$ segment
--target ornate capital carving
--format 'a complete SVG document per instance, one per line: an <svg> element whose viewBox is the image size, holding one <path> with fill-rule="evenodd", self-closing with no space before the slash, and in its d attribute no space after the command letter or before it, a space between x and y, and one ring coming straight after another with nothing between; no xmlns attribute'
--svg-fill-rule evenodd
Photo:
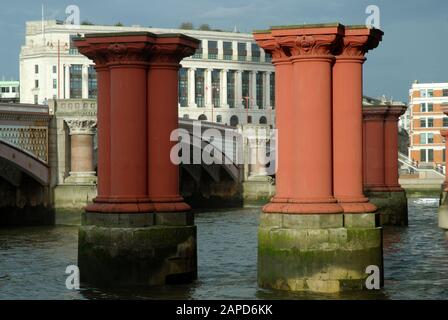
<svg viewBox="0 0 448 320"><path fill-rule="evenodd" d="M277 40L280 46L287 48L291 54L292 57L298 57L296 56L305 57L314 56L331 55L338 39L338 35L334 34L328 35L311 35L289 36L285 36L277 37Z"/></svg>
<svg viewBox="0 0 448 320"><path fill-rule="evenodd" d="M179 64L181 60L194 54L197 48L194 46L178 43L174 43L170 44L158 44L154 45L151 51L151 55L149 61L152 64L156 63Z"/></svg>
<svg viewBox="0 0 448 320"><path fill-rule="evenodd" d="M406 112L407 108L406 106L399 105L395 106L391 105L393 106L389 106L388 112L386 118L386 120L390 121L394 121L397 122L400 116L401 116Z"/></svg>
<svg viewBox="0 0 448 320"><path fill-rule="evenodd" d="M65 120L70 130L70 135L93 135L97 124L97 121L92 119L68 119L70 120Z"/></svg>
<svg viewBox="0 0 448 320"><path fill-rule="evenodd" d="M382 39L382 31L375 29L350 27L346 27L345 34L340 44L338 52L341 56L354 57L363 57L368 51L373 49L377 47Z"/></svg>
<svg viewBox="0 0 448 320"><path fill-rule="evenodd" d="M389 108L386 106L369 106L367 107L363 107L363 116L364 120L369 121L378 121L385 120L385 118L387 114Z"/></svg>

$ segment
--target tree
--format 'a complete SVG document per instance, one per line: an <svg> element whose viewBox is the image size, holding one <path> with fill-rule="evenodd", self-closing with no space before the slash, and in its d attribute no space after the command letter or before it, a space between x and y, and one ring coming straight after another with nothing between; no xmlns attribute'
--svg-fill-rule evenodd
<svg viewBox="0 0 448 320"><path fill-rule="evenodd" d="M81 22L81 25L91 26L95 24L93 23L88 20L85 20Z"/></svg>
<svg viewBox="0 0 448 320"><path fill-rule="evenodd" d="M198 29L201 30L206 31L210 31L211 29L209 24L204 24L200 25Z"/></svg>
<svg viewBox="0 0 448 320"><path fill-rule="evenodd" d="M189 30L193 30L194 28L194 27L193 23L189 22L182 22L180 26L179 25L179 29Z"/></svg>
<svg viewBox="0 0 448 320"><path fill-rule="evenodd" d="M120 22L119 22L114 25L117 27L124 27L124 24Z"/></svg>

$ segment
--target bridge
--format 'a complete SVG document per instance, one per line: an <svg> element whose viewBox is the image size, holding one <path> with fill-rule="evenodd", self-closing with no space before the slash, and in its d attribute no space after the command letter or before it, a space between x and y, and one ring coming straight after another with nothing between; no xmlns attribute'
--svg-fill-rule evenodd
<svg viewBox="0 0 448 320"><path fill-rule="evenodd" d="M95 128L97 104L95 100L50 100L49 106L17 104L0 104L0 176L3 180L0 189L7 190L12 194L19 190L26 190L32 181L33 188L28 200L21 203L28 203L32 206L44 206L49 209L53 207L63 209L81 209L96 196L96 175L98 147ZM179 128L187 132L190 137L188 147L182 140L179 145L190 150L192 155L199 152L201 163L181 164L180 181L182 194L193 207L211 207L225 203L229 207L241 206L243 202L242 193L243 180L248 177L249 166L243 164L247 151L247 142L243 138L241 130L235 127L202 121L201 122L185 119L179 119ZM93 153L84 153L82 146L76 138L91 132L92 144L87 146L93 148ZM204 150L213 156L213 163L205 164L202 160ZM37 202L31 194L42 194L45 189L45 196ZM11 208L16 203L2 203L0 207ZM211 132L214 137L204 138L204 132ZM92 165L76 164L86 161Z"/></svg>

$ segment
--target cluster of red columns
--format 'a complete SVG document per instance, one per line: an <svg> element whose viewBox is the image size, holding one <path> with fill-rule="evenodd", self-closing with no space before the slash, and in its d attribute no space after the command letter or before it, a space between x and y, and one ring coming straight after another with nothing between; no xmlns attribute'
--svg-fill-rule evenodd
<svg viewBox="0 0 448 320"><path fill-rule="evenodd" d="M377 210L363 194L363 115L362 110L363 74L362 70L366 52L378 46L383 34L380 30L357 26L347 27L339 24L332 25L275 27L267 31L256 32L254 36L259 45L272 55L276 71L278 148L277 195L264 209L264 213L308 214L344 213L369 213Z"/></svg>
<svg viewBox="0 0 448 320"><path fill-rule="evenodd" d="M171 132L178 128L177 92L179 63L185 57L192 55L199 46L198 40L182 35L174 34L157 35L150 33L139 33L91 34L74 41L80 52L95 62L98 80L98 195L93 204L87 207L87 212L112 213L180 212L190 210L179 193L179 168L171 162L170 153L175 142L170 141Z"/></svg>
<svg viewBox="0 0 448 320"><path fill-rule="evenodd" d="M407 107L399 105L381 105L377 106L366 106L363 111L364 121L363 137L364 139L363 147L364 161L364 188L366 192L403 192L404 190L398 183L399 176L398 169L398 121L400 116L405 113Z"/></svg>

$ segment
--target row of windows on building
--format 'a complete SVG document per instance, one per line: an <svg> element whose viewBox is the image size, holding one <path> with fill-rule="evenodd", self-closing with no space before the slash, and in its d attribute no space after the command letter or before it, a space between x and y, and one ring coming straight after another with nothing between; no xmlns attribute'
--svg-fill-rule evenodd
<svg viewBox="0 0 448 320"><path fill-rule="evenodd" d="M235 55L234 52L233 43L229 41L223 41L223 46L222 59L230 61L234 59L234 56L237 56L238 61L243 61L262 62L270 63L272 60L271 55L267 53L265 55L265 60L261 61L261 49L257 44L253 43L248 44L244 42L238 42L236 47L237 51ZM197 59L210 59L212 60L219 59L219 54L218 41L212 41L211 40L207 41L207 50L208 54L205 56L204 51L201 41L200 46L196 51L192 58ZM251 47L251 55L249 60L249 57L247 47L249 44Z"/></svg>
<svg viewBox="0 0 448 320"><path fill-rule="evenodd" d="M0 93L19 93L19 87L11 86L13 87L9 86L4 86L6 87L1 87L0 91L2 92Z"/></svg>
<svg viewBox="0 0 448 320"><path fill-rule="evenodd" d="M420 128L432 128L435 126L434 123L434 118L421 118L420 121ZM443 120L443 127L448 127L448 117L444 117Z"/></svg>
<svg viewBox="0 0 448 320"><path fill-rule="evenodd" d="M434 89L421 89L420 92L420 97L423 98L430 98L434 97ZM448 89L442 89L442 96L444 97L448 97Z"/></svg>
<svg viewBox="0 0 448 320"><path fill-rule="evenodd" d="M70 87L70 99L83 99L83 77L82 73L83 65L71 65L69 69ZM88 99L97 99L97 75L94 66L88 66L88 80L87 84L88 88ZM52 86L54 90L58 89L58 83L57 66L53 65L52 68L53 79L52 80ZM40 83L37 78L34 85L36 90L40 88ZM63 74L62 84L65 86L67 74ZM35 94L34 99L36 105L39 101L39 96ZM39 74L39 65L35 65L35 74ZM54 95L53 98L56 99L58 95Z"/></svg>
<svg viewBox="0 0 448 320"><path fill-rule="evenodd" d="M421 149L420 152L420 162L434 162L434 149ZM446 151L444 148L442 151L442 162L446 162Z"/></svg>
<svg viewBox="0 0 448 320"><path fill-rule="evenodd" d="M233 126L237 126L240 122L240 120L238 116L234 115L232 117L231 115L228 125ZM259 124L267 124L268 120L265 116L261 116L258 121ZM198 118L197 120L202 121L207 121L209 120L207 116L203 114L201 114ZM214 120L218 123L222 123L223 119L222 115L216 115L216 118L212 120ZM253 122L253 117L249 115L247 117L247 123L252 124ZM182 119L190 119L190 115L188 114L184 114Z"/></svg>
<svg viewBox="0 0 448 320"><path fill-rule="evenodd" d="M242 99L241 103L246 109L251 101L249 100L255 101L259 109L263 109L263 101L265 93L264 81L263 80L264 73L259 71L256 75L256 90L255 97L250 97L250 71L242 71L242 78L241 87ZM195 72L195 104L199 107L205 107L205 94L207 89L205 83L205 69L198 68ZM188 94L188 70L185 68L181 68L179 72L179 105L182 107L188 107L188 103L189 99ZM211 73L211 85L212 103L214 107L219 108L221 105L221 96L220 94L221 80L220 76L221 70L213 69ZM236 101L236 70L229 70L227 73L227 103L231 109L240 104ZM273 108L275 105L275 74L270 72L270 99L269 103Z"/></svg>

